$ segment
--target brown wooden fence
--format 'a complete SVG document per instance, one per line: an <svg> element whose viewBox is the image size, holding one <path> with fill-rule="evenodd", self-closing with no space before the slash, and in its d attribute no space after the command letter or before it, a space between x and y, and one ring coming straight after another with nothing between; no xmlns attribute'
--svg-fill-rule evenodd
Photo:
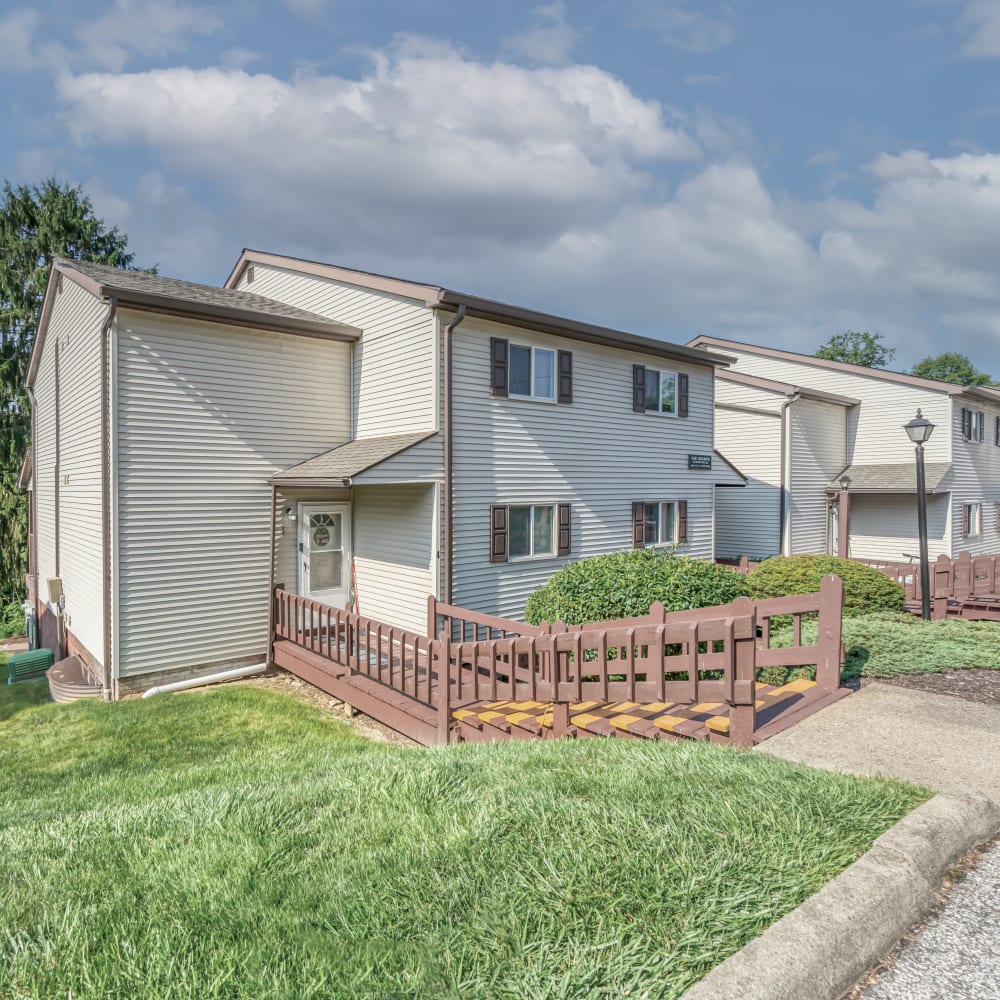
<svg viewBox="0 0 1000 1000"><path fill-rule="evenodd" d="M667 613L659 602L639 618L574 626L557 623L532 626L429 600L428 623L439 638L426 637L275 588L274 635L340 666L349 674L369 678L435 714L438 742L449 741L452 712L455 708L480 702L509 701L552 702L554 735L568 733L570 706L583 701L692 704L717 701L729 707L731 742L751 746L755 729L756 670L769 666L816 666L816 687L831 693L839 688L843 584L838 576L825 576L818 593L755 602L745 597L724 606ZM791 621L792 646L772 646L772 620L780 616ZM807 616L818 619L818 642L803 644L802 622Z"/></svg>

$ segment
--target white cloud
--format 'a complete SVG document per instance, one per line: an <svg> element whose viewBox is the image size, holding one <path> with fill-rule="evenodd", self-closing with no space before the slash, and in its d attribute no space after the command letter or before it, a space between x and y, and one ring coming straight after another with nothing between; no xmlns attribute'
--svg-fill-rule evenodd
<svg viewBox="0 0 1000 1000"><path fill-rule="evenodd" d="M38 10L26 8L18 8L11 11L4 17L0 19L0 71L15 72L33 69L39 62L34 50L35 36L41 21L41 15Z"/></svg>
<svg viewBox="0 0 1000 1000"><path fill-rule="evenodd" d="M732 43L738 35L738 24L736 15L730 7L724 6L716 12L707 12L698 5L694 11L681 4L665 4L660 0L633 0L629 13L630 22L633 27L651 31L665 44L681 50L697 54L711 53Z"/></svg>
<svg viewBox="0 0 1000 1000"><path fill-rule="evenodd" d="M558 65L567 63L580 37L579 32L567 21L565 4L561 0L536 8L532 13L532 25L528 30L506 37L503 41L503 50L534 63Z"/></svg>
<svg viewBox="0 0 1000 1000"><path fill-rule="evenodd" d="M463 287L474 292L677 340L703 331L809 350L844 328L879 330L898 347L903 365L956 341L986 369L993 363L1000 310L1000 153L934 157L921 149L882 154L867 166L871 197L795 199L771 191L746 153L754 138L741 126L700 109L691 117L696 140L655 102L641 100L622 81L594 67L527 68L464 58L446 45L411 40L372 55L372 67L358 79L310 74L288 80L240 71L173 69L123 75L86 73L60 85L68 125L79 142L138 144L160 160L130 198L129 236L141 235L144 260L159 260L165 273L192 274L193 261L206 261L221 277L239 246L251 245ZM213 215L206 212L191 193L206 184ZM855 168L820 153L815 165Z"/></svg>
<svg viewBox="0 0 1000 1000"><path fill-rule="evenodd" d="M1000 58L1000 4L995 0L967 0L959 19L959 28L969 36L963 48L963 53L972 57Z"/></svg>
<svg viewBox="0 0 1000 1000"><path fill-rule="evenodd" d="M85 21L76 31L76 36L83 48L84 62L119 71L135 56L158 57L185 50L189 35L209 35L223 26L219 17L206 7L174 0L115 0L114 6L101 17Z"/></svg>

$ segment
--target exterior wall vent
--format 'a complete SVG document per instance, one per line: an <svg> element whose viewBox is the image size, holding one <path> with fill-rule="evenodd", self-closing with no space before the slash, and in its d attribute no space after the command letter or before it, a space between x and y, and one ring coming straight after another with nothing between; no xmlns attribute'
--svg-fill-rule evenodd
<svg viewBox="0 0 1000 1000"><path fill-rule="evenodd" d="M246 283L249 284L253 283L255 277L255 273L254 264L252 263L247 266L246 273Z"/></svg>

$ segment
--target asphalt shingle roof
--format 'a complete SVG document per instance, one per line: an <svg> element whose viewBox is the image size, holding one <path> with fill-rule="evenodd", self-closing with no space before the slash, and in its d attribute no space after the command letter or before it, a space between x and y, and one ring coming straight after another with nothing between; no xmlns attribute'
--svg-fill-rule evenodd
<svg viewBox="0 0 1000 1000"><path fill-rule="evenodd" d="M845 476L850 477L850 492L867 492L916 493L916 475L915 462L898 464L871 464L851 465L835 480L828 483L827 488L840 491L840 480ZM936 492L951 468L951 463L925 463L925 486L928 492Z"/></svg>
<svg viewBox="0 0 1000 1000"><path fill-rule="evenodd" d="M60 267L74 270L104 286L107 294L120 292L126 300L129 292L145 296L153 296L170 301L180 307L185 305L204 306L256 314L266 319L287 320L344 329L343 325L317 314L254 293L201 284L138 271L130 271L90 262L60 259Z"/></svg>
<svg viewBox="0 0 1000 1000"><path fill-rule="evenodd" d="M415 433L356 439L281 472L272 477L272 482L277 483L309 479L322 480L347 480L373 467L431 436L434 432Z"/></svg>

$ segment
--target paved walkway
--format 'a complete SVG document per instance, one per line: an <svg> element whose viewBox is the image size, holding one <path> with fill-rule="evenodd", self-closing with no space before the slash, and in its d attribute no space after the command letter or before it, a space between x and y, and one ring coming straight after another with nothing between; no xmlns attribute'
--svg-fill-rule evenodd
<svg viewBox="0 0 1000 1000"><path fill-rule="evenodd" d="M945 792L969 792L982 794L1000 803L1000 707L878 683L869 685L760 745L757 750L782 758L824 768L867 774L885 774Z"/></svg>
<svg viewBox="0 0 1000 1000"><path fill-rule="evenodd" d="M921 784L942 792L982 794L1000 803L1000 706L979 704L952 697L874 683L759 746L758 751L813 766L865 774L883 774ZM1000 847L995 847L949 896L942 914L904 948L892 969L863 995L867 1000L1000 1000Z"/></svg>
<svg viewBox="0 0 1000 1000"><path fill-rule="evenodd" d="M927 926L912 943L907 945L892 968L864 993L864 1000L996 1000L1000 997L1000 844L992 849L968 876L951 891L944 912Z"/></svg>

